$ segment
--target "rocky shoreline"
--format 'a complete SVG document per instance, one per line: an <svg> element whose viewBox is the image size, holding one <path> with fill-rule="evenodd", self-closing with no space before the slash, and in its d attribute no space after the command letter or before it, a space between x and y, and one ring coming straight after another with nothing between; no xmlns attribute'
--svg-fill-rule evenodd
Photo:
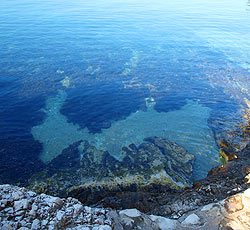
<svg viewBox="0 0 250 230"><path fill-rule="evenodd" d="M171 191L163 189L160 193L140 192L131 192L127 193L125 192L116 196L111 197L107 197L100 202L99 203L104 207L111 207L116 209L137 208L141 211L147 213L174 218L179 218L185 213L207 204L217 202L235 194L250 188L249 180L250 166L250 161L249 157L250 151L250 145L248 144L243 150L232 153L233 149L229 149L229 145L224 146L224 152L228 153L227 162L226 164L211 169L206 178L195 183L194 183L192 187L187 187L181 190L176 190L174 193Z"/></svg>
<svg viewBox="0 0 250 230"><path fill-rule="evenodd" d="M78 142L72 145L56 158L48 165L47 169L30 179L28 188L38 193L44 193L51 195L63 197L74 197L86 205L97 207L119 209L128 209L135 208L144 213L174 218L179 218L184 213L203 205L222 200L229 196L245 190L249 187L247 176L250 171L250 158L249 160L250 146L249 144L242 149L225 141L221 141L221 156L225 164L211 169L206 178L192 184L192 165L195 158L179 146L172 142L156 137L146 138L144 143L137 147L133 145L123 149L124 158L122 162L118 161L110 156L107 152L101 151L90 145L86 142Z"/></svg>
<svg viewBox="0 0 250 230"><path fill-rule="evenodd" d="M49 230L68 230L72 229L87 230L134 230L138 229L149 230L179 230L183 229L218 230L216 229L224 230L233 229L237 230L250 229L250 216L248 215L250 211L250 189L221 201L203 206L201 206L191 211L184 213L181 217L174 219L153 215L148 215L143 213L136 209L115 210L102 208L92 208L87 206L83 206L79 201L71 197L65 198L54 197L44 194L39 195L25 188L9 185L0 185L0 228L3 230L12 230L16 229L25 230L31 229L38 230L48 229Z"/></svg>
<svg viewBox="0 0 250 230"><path fill-rule="evenodd" d="M250 221L249 217L250 209L250 146L249 142L242 148L230 142L222 141L220 153L224 164L210 170L206 178L191 185L192 166L194 157L179 146L162 138L153 137L145 139L145 143L137 147L133 145L123 149L125 156L123 162L118 162L106 152L101 152L86 142L81 141L72 145L48 165L47 169L31 178L28 188L21 188L10 185L0 185L0 219L2 229L81 229L106 230L113 229L117 230L144 229L206 229L250 229ZM106 181L98 180L102 175L106 176ZM86 178L94 179L94 183L90 183ZM176 168L182 168L175 174ZM112 180L116 177L124 180ZM129 175L125 172L135 172ZM101 156L96 161L96 156ZM49 195L55 195L60 197L54 197Z"/></svg>

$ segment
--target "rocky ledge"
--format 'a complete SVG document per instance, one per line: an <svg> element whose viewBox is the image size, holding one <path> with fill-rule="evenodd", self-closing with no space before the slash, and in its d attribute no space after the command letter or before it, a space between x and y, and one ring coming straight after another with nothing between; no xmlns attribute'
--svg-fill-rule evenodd
<svg viewBox="0 0 250 230"><path fill-rule="evenodd" d="M221 201L203 206L186 213L178 219L171 219L154 215L147 215L142 213L136 209L128 209L119 211L101 208L91 208L83 205L77 200L70 197L66 199L42 194L39 195L24 188L8 185L0 185L0 228L3 230L12 230L16 229L25 230L31 229L38 230L46 229L51 230L68 230L72 229L87 230L135 230L139 229L148 230L179 230L183 229L217 230L228 230L232 229L237 230L250 229L250 189Z"/></svg>
<svg viewBox="0 0 250 230"><path fill-rule="evenodd" d="M38 193L44 193L64 197L70 196L76 198L85 205L92 205L92 207L106 208L110 208L118 210L135 208L142 212L147 214L174 218L179 218L188 212L208 204L217 202L249 188L250 158L250 144L246 144L245 148L239 148L224 141L221 144L221 156L224 160L225 164L214 168L209 172L206 178L195 183L190 186L192 173L192 166L194 159L193 155L187 153L184 149L172 142L156 137L146 138L140 146L131 145L123 149L124 157L121 162L110 156L107 152L101 151L90 145L84 141L78 142L71 146L49 164L47 169L31 178L29 190L30 189Z"/></svg>
<svg viewBox="0 0 250 230"><path fill-rule="evenodd" d="M109 154L109 152L100 150L90 144L86 141L79 141L71 145L48 164L46 169L32 177L29 181L29 188L39 193L44 193L63 197L72 196L87 205L94 204L106 197L114 196L125 191L130 192L150 191L150 193L159 193L164 189L175 193L175 191L192 185L192 177L193 165L195 158L182 147L173 142L157 137L145 138L143 143L138 146L131 144L127 147L123 147L122 151L123 159L120 161Z"/></svg>

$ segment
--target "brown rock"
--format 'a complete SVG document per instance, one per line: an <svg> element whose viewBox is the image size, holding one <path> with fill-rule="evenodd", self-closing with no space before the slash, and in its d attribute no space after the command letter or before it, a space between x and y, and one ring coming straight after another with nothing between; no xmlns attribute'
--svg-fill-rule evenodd
<svg viewBox="0 0 250 230"><path fill-rule="evenodd" d="M232 220L230 219L225 218L220 222L219 227L218 229L221 230L241 230L245 229L244 226L243 226L235 220Z"/></svg>
<svg viewBox="0 0 250 230"><path fill-rule="evenodd" d="M224 206L227 212L231 214L232 213L236 212L243 209L244 207L243 203L242 202L242 195L237 195L230 197L227 199L226 200Z"/></svg>

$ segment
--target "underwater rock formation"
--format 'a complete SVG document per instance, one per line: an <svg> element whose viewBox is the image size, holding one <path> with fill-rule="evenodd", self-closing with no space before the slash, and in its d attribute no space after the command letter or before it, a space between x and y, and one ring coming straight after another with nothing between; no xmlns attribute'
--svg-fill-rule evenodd
<svg viewBox="0 0 250 230"><path fill-rule="evenodd" d="M45 170L33 176L30 180L30 188L40 193L45 192L49 194L64 196L72 196L87 204L95 203L108 196L118 194L124 191L154 191L159 192L161 188L175 190L192 185L192 174L193 164L195 159L193 155L188 153L185 149L173 142L157 137L151 137L145 139L143 143L138 146L131 144L127 147L123 147L122 152L123 158L120 162L112 156L106 151L99 150L85 141L79 141L64 149L62 153L50 162Z"/></svg>
<svg viewBox="0 0 250 230"><path fill-rule="evenodd" d="M146 191L140 192L124 192L118 195L120 197L107 197L98 203L104 207L111 207L119 209L132 208L136 207L141 211L151 214L178 218L188 211L196 209L200 206L219 201L244 190L250 188L250 160L249 156L250 152L250 143L245 148L238 152L234 149L234 155L238 157L231 158L226 164L211 169L206 178L202 180L195 182L192 187L177 191L174 194L170 191L162 191L161 193L155 194ZM233 151L233 147L229 145L228 148L224 147L228 152Z"/></svg>
<svg viewBox="0 0 250 230"><path fill-rule="evenodd" d="M43 148L39 155L41 161L47 164L59 155L65 149L70 145L81 140L85 140L100 150L106 151L118 160L122 160L122 147L128 147L132 142L137 146L141 144L145 138L152 136L162 137L168 140L173 141L185 148L190 153L194 155L196 159L193 168L193 174L194 180L204 179L210 169L220 164L219 157L219 149L215 142L213 132L208 126L208 120L211 110L197 102L188 100L186 105L179 110L158 113L154 108L155 102L154 98L145 98L144 104L148 107L146 111L139 110L131 114L123 120L112 121L112 123L106 122L102 123L103 127L102 132L93 134L88 128L82 129L79 124L75 124L68 122L67 117L63 115L60 111L67 97L67 93L61 92L54 97L48 98L44 110L46 117L42 123L32 128L31 131L35 139L41 143ZM82 120L86 119L76 112ZM85 105L75 104L76 107ZM99 109L97 106L95 109Z"/></svg>

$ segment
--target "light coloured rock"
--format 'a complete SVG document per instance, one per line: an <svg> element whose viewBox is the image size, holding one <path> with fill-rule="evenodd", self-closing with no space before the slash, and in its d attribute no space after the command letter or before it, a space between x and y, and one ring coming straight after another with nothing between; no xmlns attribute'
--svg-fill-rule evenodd
<svg viewBox="0 0 250 230"><path fill-rule="evenodd" d="M210 203L212 204L205 205L201 210L202 212L206 212L212 209L212 208L214 204L215 203Z"/></svg>
<svg viewBox="0 0 250 230"><path fill-rule="evenodd" d="M56 215L57 220L61 221L64 215L64 212L62 211L58 211Z"/></svg>
<svg viewBox="0 0 250 230"><path fill-rule="evenodd" d="M229 213L233 213L237 211L242 210L244 207L244 205L242 201L242 196L240 193L239 195L235 195L226 199L225 202L224 206L227 212Z"/></svg>
<svg viewBox="0 0 250 230"><path fill-rule="evenodd" d="M78 227L74 229L76 230L90 230L90 228L85 226L78 226ZM72 228L68 228L65 230L72 230Z"/></svg>
<svg viewBox="0 0 250 230"><path fill-rule="evenodd" d="M48 220L42 220L41 224L42 226L46 226L48 224Z"/></svg>
<svg viewBox="0 0 250 230"><path fill-rule="evenodd" d="M36 195L38 194L26 190L26 189L8 185L2 185L0 188L1 205L0 214L0 229L19 229L23 226L23 229L49 229L53 230L58 229L65 229L70 225L70 229L92 229L96 227L101 230L111 230L112 222L105 209L85 207L84 209L80 202L73 198L62 199L44 194ZM20 198L20 200L14 200Z"/></svg>
<svg viewBox="0 0 250 230"><path fill-rule="evenodd" d="M23 209L27 209L29 204L29 201L27 199L23 199L21 200L15 201L14 203L14 207L15 211L18 211Z"/></svg>
<svg viewBox="0 0 250 230"><path fill-rule="evenodd" d="M170 219L166 218L160 216L150 215L150 219L158 225L160 230L174 230L176 226L177 221L175 220Z"/></svg>
<svg viewBox="0 0 250 230"><path fill-rule="evenodd" d="M0 200L0 207L3 208L7 205L7 200Z"/></svg>
<svg viewBox="0 0 250 230"><path fill-rule="evenodd" d="M6 224L3 225L1 229L2 230L13 230L13 229L11 225L6 223Z"/></svg>
<svg viewBox="0 0 250 230"><path fill-rule="evenodd" d="M27 194L31 197L33 197L37 195L36 193L32 191L28 191Z"/></svg>
<svg viewBox="0 0 250 230"><path fill-rule="evenodd" d="M34 229L35 230L40 228L41 227L40 222L38 219L35 219L32 224L31 229Z"/></svg>
<svg viewBox="0 0 250 230"><path fill-rule="evenodd" d="M24 197L22 193L23 192L17 191L19 192L13 192L12 195L13 199L16 200L22 199Z"/></svg>
<svg viewBox="0 0 250 230"><path fill-rule="evenodd" d="M75 204L74 206L73 204L74 216L75 217L77 217L83 209L83 206L80 204Z"/></svg>
<svg viewBox="0 0 250 230"><path fill-rule="evenodd" d="M200 223L200 219L197 215L193 213L194 214L189 215L182 223L184 225L196 225Z"/></svg>
<svg viewBox="0 0 250 230"><path fill-rule="evenodd" d="M135 222L134 220L128 217L123 217L121 221L122 223L125 227L126 228L133 228L133 226Z"/></svg>
<svg viewBox="0 0 250 230"><path fill-rule="evenodd" d="M250 189L248 189L243 193L242 202L244 206L249 207L250 210Z"/></svg>
<svg viewBox="0 0 250 230"><path fill-rule="evenodd" d="M245 197L250 199L250 189L246 189L248 190L244 191L244 195Z"/></svg>
<svg viewBox="0 0 250 230"><path fill-rule="evenodd" d="M12 207L8 207L4 209L4 212L9 214L10 215L14 213L14 209Z"/></svg>
<svg viewBox="0 0 250 230"><path fill-rule="evenodd" d="M180 230L184 229L203 230L214 230L221 229L225 230L229 228L236 230L243 229L250 229L250 204L246 205L249 200L249 191L230 197L223 201L207 205L192 211L193 213L187 213L178 220L169 219L164 217L151 215L151 216L142 213L136 209L129 209L118 211L99 208L93 208L85 206L75 199L71 198L63 199L42 194L40 195L35 195L24 189L9 185L7 186L0 186L0 194L2 206L0 210L0 230L4 229L9 230L20 229L24 230L29 229L46 229L53 230L57 229L68 230L134 230ZM230 207L233 213L225 212L224 205ZM22 198L19 200L14 200L18 197ZM233 206L229 203L233 201Z"/></svg>
<svg viewBox="0 0 250 230"><path fill-rule="evenodd" d="M38 211L38 206L34 203L33 202L31 210L29 214L33 216L37 215L36 214L37 209Z"/></svg>
<svg viewBox="0 0 250 230"><path fill-rule="evenodd" d="M100 225L102 226L94 227L93 230L112 230L112 228L110 226L106 225Z"/></svg>
<svg viewBox="0 0 250 230"><path fill-rule="evenodd" d="M125 215L132 218L140 217L141 215L141 213L136 209L125 209L127 210L123 210L118 213L121 215Z"/></svg>

